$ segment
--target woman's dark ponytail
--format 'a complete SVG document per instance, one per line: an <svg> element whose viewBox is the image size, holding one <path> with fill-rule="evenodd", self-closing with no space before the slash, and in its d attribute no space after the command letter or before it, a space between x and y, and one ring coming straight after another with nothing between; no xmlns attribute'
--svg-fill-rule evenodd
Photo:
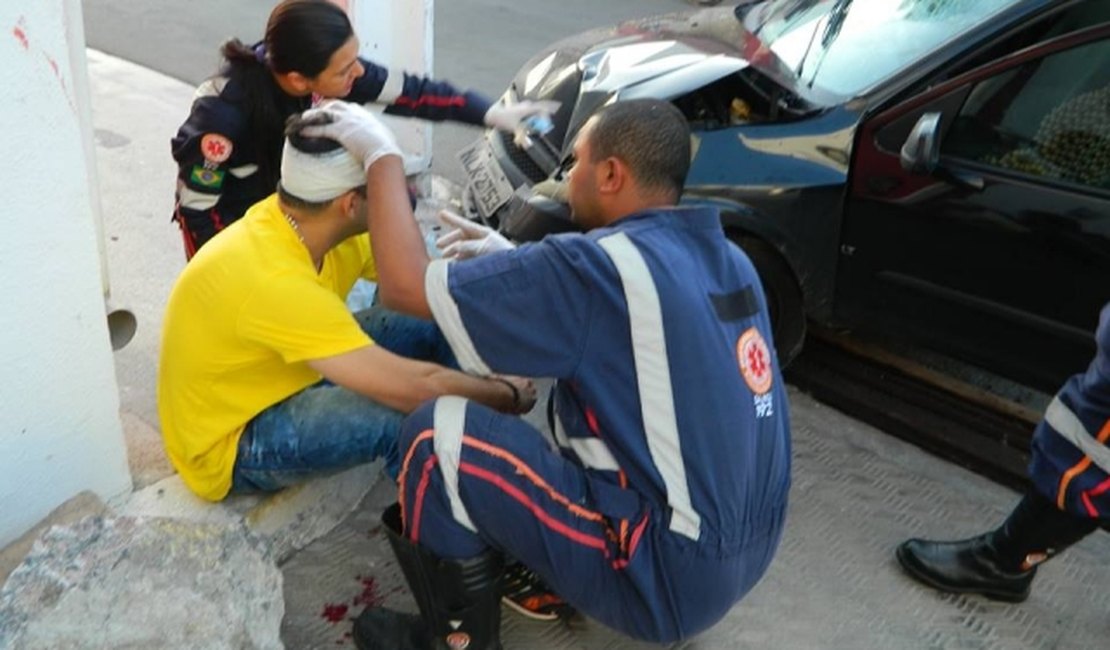
<svg viewBox="0 0 1110 650"><path fill-rule="evenodd" d="M260 177L266 188L275 188L280 172L280 162L284 117L278 105L281 91L273 79L272 73L263 56L256 55L262 45L252 47L244 44L238 39L230 39L223 44L220 51L226 63L222 73L242 88L242 98L247 120L246 128L250 130L257 149L255 153L259 168Z"/></svg>

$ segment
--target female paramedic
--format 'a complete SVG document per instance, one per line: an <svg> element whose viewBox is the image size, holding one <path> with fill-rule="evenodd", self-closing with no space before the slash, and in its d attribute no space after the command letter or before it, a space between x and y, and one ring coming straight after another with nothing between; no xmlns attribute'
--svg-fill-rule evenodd
<svg viewBox="0 0 1110 650"><path fill-rule="evenodd" d="M187 259L220 230L241 217L248 207L276 191L285 119L325 98L342 98L354 103L385 103L385 113L437 121L448 120L512 130L525 118L548 109L538 104L523 102L510 106L495 104L475 91L460 92L448 83L386 69L358 56L359 44L345 10L327 0L283 0L271 12L262 41L250 47L233 38L220 48L225 61L220 73L198 87L189 116L172 140L172 154L179 166L174 217L181 229Z"/></svg>

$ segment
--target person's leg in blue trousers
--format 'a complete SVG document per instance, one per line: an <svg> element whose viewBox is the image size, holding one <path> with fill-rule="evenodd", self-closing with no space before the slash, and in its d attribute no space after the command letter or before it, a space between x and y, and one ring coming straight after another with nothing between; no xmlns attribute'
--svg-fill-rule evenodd
<svg viewBox="0 0 1110 650"><path fill-rule="evenodd" d="M404 414L327 381L322 381L262 411L249 422L240 440L233 478L232 493L280 490L313 477L332 473L385 457L387 474L395 478L399 466L396 440ZM448 344L433 322L401 315L379 306L354 314L363 330L379 345L399 355L455 367L456 362Z"/></svg>
<svg viewBox="0 0 1110 650"><path fill-rule="evenodd" d="M782 528L753 536L746 546L729 554L718 548L707 552L656 523L665 520L634 493L604 481L551 449L541 434L524 421L459 398L447 397L423 405L406 420L399 442L402 458L400 503L405 537L439 557L452 560L473 557L493 548L515 558L539 574L575 608L635 638L670 642L698 632L717 620L761 577L773 555Z"/></svg>

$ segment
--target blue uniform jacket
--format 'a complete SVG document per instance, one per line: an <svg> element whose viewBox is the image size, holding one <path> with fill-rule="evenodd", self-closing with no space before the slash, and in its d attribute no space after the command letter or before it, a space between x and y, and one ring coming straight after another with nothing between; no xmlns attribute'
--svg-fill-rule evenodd
<svg viewBox="0 0 1110 650"><path fill-rule="evenodd" d="M516 250L428 269L428 296L437 320L465 370L555 378L555 436L564 454L589 469L599 506L615 519L634 517L621 493L632 489L648 503L659 526L711 553L725 554L781 525L790 479L789 407L771 336L771 327L759 279L748 258L725 238L715 209L682 208L639 213L587 234L556 235Z"/></svg>

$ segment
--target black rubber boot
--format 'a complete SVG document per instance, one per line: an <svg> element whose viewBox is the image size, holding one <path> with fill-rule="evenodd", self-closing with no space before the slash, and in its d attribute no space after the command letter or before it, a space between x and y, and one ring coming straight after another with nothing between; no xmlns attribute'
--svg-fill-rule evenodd
<svg viewBox="0 0 1110 650"><path fill-rule="evenodd" d="M970 539L952 542L939 542L917 539L912 539L897 547L897 557L903 568L914 578L927 585L942 591L961 593L978 593L993 599L1014 602L1022 602L1028 597L1032 580L1036 571L1035 567L1026 571L1007 571L998 564L996 552L990 543L991 532Z"/></svg>
<svg viewBox="0 0 1110 650"><path fill-rule="evenodd" d="M1020 603L1028 598L1037 566L1093 531L1098 521L1079 518L1061 511L1034 491L1030 490L999 529L966 540L945 542L911 539L898 547L896 554L901 566L915 579L939 590L958 593L978 593L992 599Z"/></svg>
<svg viewBox="0 0 1110 650"><path fill-rule="evenodd" d="M362 650L501 650L499 634L501 613L498 580L503 569L503 560L499 553L491 551L475 557L462 560L441 559L403 536L399 506L395 504L385 511L382 518L387 537L418 604L421 615L405 614L381 608L368 608L355 621L353 635L356 646Z"/></svg>

